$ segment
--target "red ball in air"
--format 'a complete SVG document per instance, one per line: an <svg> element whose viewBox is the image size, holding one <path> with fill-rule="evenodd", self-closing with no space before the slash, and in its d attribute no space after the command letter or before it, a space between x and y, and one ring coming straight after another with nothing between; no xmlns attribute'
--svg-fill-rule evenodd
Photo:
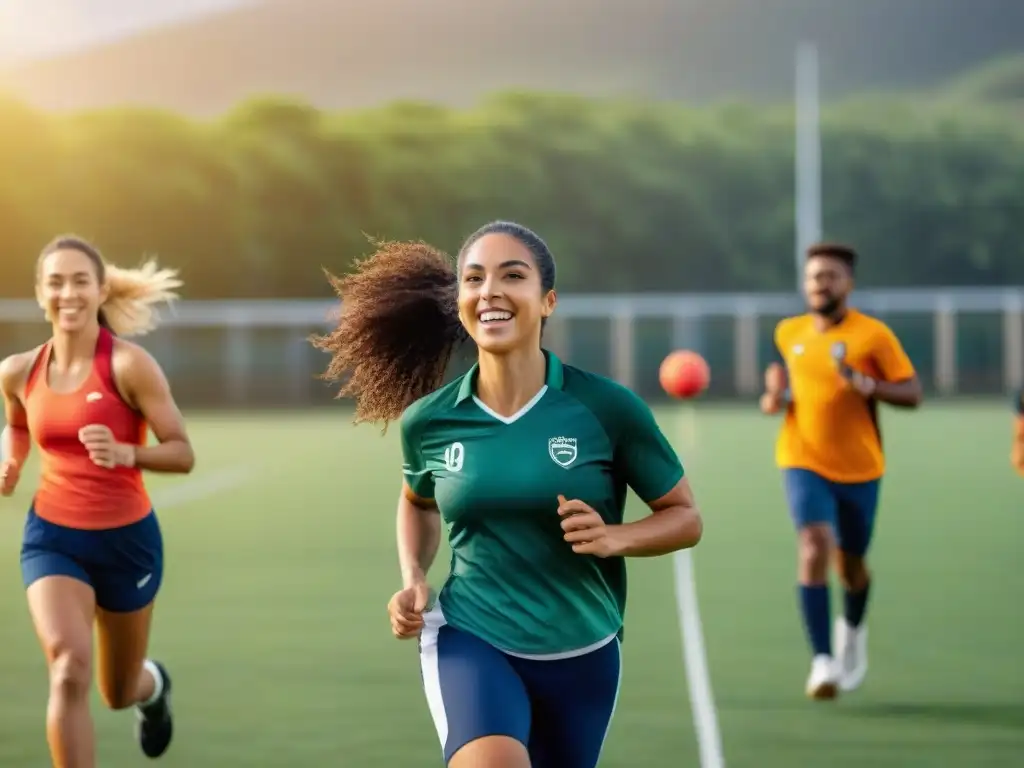
<svg viewBox="0 0 1024 768"><path fill-rule="evenodd" d="M705 359L699 354L690 350L678 350L669 354L662 362L659 371L659 382L666 393L675 398L686 399L697 397L706 390L710 382L710 369Z"/></svg>

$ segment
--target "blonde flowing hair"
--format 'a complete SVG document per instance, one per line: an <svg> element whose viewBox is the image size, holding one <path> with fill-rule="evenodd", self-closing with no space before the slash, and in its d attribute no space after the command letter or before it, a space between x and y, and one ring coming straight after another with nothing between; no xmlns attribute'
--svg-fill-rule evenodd
<svg viewBox="0 0 1024 768"><path fill-rule="evenodd" d="M104 259L97 248L82 238L71 235L56 237L41 252L38 263L40 268L44 259L52 253L63 250L75 250L87 256L96 268L98 281L108 289L108 295L99 312L99 323L118 336L140 336L150 332L156 328L160 318L157 305L172 303L179 297L175 290L183 285L175 269L159 267L154 259L149 259L136 269L127 269L108 264Z"/></svg>

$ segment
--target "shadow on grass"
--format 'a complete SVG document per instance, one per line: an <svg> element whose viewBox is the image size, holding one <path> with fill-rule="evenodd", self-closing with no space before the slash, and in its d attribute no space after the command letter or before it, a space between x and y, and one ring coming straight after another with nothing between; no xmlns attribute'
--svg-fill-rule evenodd
<svg viewBox="0 0 1024 768"><path fill-rule="evenodd" d="M875 702L862 704L848 704L842 708L845 714L869 718L890 718L911 719L954 724L969 724L1001 728L1024 729L1024 704L1016 703L956 702Z"/></svg>

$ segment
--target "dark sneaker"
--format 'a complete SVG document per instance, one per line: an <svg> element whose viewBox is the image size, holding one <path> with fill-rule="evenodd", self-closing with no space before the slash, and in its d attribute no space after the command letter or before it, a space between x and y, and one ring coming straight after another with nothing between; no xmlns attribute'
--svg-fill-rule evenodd
<svg viewBox="0 0 1024 768"><path fill-rule="evenodd" d="M146 756L154 759L163 755L169 747L173 733L173 723L170 697L172 686L171 679L164 665L159 662L153 662L158 669L163 681L163 687L159 700L147 706L136 705L137 720L136 733L141 749Z"/></svg>

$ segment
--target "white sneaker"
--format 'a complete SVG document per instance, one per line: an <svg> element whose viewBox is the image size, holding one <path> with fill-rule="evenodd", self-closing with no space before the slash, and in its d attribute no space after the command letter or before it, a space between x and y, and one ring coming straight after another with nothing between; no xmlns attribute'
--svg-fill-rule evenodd
<svg viewBox="0 0 1024 768"><path fill-rule="evenodd" d="M863 624L858 628L851 627L843 617L838 617L835 624L834 639L838 650L836 664L838 671L840 689L844 691L853 691L861 685L866 676L868 669L867 644L867 627Z"/></svg>
<svg viewBox="0 0 1024 768"><path fill-rule="evenodd" d="M832 657L824 654L820 654L813 657L811 669L806 685L806 693L809 698L817 700L828 700L836 698L838 694L838 678L836 665Z"/></svg>

